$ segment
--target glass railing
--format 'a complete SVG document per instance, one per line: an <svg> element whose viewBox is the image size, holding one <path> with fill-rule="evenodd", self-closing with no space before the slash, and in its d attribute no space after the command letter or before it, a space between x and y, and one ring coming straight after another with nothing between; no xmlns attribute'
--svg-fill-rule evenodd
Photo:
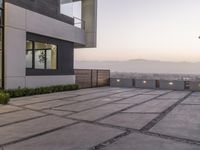
<svg viewBox="0 0 200 150"><path fill-rule="evenodd" d="M75 17L74 18L74 26L82 29L85 30L85 21L79 18Z"/></svg>
<svg viewBox="0 0 200 150"><path fill-rule="evenodd" d="M60 0L60 13L67 16L72 17L73 17L73 0Z"/></svg>
<svg viewBox="0 0 200 150"><path fill-rule="evenodd" d="M82 4L81 0L80 1L66 0L60 0L60 13L64 15L68 16L72 18L74 18L74 26L79 27L77 28L85 29L85 20L84 22L81 18L82 15L81 14L81 9L82 5L80 4Z"/></svg>

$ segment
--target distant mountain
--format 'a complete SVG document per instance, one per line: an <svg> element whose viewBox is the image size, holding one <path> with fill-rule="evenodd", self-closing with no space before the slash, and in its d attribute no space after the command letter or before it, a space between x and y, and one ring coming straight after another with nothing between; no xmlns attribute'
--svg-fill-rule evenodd
<svg viewBox="0 0 200 150"><path fill-rule="evenodd" d="M162 61L152 60L136 59L132 59L134 60L120 61L75 61L75 68L84 69L110 69L112 73L113 72L122 72L141 73L157 73L172 74L176 73L181 74L200 74L200 62L193 63L191 62L178 62Z"/></svg>

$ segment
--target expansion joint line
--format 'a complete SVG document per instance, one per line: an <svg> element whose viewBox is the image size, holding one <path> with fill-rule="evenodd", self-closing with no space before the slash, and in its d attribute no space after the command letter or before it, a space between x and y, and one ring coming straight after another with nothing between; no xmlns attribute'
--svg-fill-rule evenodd
<svg viewBox="0 0 200 150"><path fill-rule="evenodd" d="M173 110L182 102L192 94L192 92L191 92L179 100L171 106L165 110L154 119L141 129L142 132L148 131L159 122L168 114Z"/></svg>
<svg viewBox="0 0 200 150"><path fill-rule="evenodd" d="M90 150L98 150L103 148L113 143L114 143L122 138L134 133L138 133L147 135L152 136L159 137L165 139L170 139L175 141L179 141L180 142L193 144L200 145L199 141L193 141L180 138L168 136L155 134L153 133L148 132L149 128L150 129L161 120L170 112L178 105L188 97L193 93L191 92L182 98L180 100L170 107L162 112L159 116L154 119L140 130L132 129L128 128L124 128L117 126L110 125L94 122L92 123L96 124L95 123L102 126L106 126L112 128L116 128L121 130L125 132L115 137L101 143L89 149ZM167 94L171 93L171 90L170 92L162 94L158 96L157 97L163 96ZM148 100L140 104L142 104L151 101L156 98ZM119 111L117 112L112 114L111 116L114 114L121 112ZM130 108L135 107L135 106L130 106ZM125 110L128 108L124 109ZM99 119L100 120L103 118ZM135 105L137 106L139 105ZM98 121L97 119L96 121Z"/></svg>

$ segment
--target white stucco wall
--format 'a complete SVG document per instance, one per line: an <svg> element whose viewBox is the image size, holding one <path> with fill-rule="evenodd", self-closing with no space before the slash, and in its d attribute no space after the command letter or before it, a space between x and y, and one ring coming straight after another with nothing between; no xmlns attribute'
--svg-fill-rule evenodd
<svg viewBox="0 0 200 150"><path fill-rule="evenodd" d="M26 76L26 62L25 58L26 44L26 32L29 32L47 36L59 39L73 42L81 44L85 44L85 32L81 29L57 20L25 9L14 5L9 3L5 3L5 76L5 89L15 88L22 87L20 88L27 87L33 87L54 85L63 84L70 84L75 83L74 75L70 76Z"/></svg>
<svg viewBox="0 0 200 150"><path fill-rule="evenodd" d="M75 76L73 75L68 75L66 76L26 76L26 87L41 87L45 85L45 86L56 85L74 84L75 82Z"/></svg>

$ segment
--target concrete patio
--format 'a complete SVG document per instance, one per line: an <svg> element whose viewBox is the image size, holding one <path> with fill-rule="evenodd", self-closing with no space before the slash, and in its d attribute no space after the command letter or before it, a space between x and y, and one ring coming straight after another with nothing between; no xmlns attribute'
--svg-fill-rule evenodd
<svg viewBox="0 0 200 150"><path fill-rule="evenodd" d="M93 150L97 149L110 150L200 150L200 92L178 91L173 91L126 88L116 88L105 87L101 88L85 89L76 91L72 91L21 98L12 99L9 106L0 106L0 150Z"/></svg>

